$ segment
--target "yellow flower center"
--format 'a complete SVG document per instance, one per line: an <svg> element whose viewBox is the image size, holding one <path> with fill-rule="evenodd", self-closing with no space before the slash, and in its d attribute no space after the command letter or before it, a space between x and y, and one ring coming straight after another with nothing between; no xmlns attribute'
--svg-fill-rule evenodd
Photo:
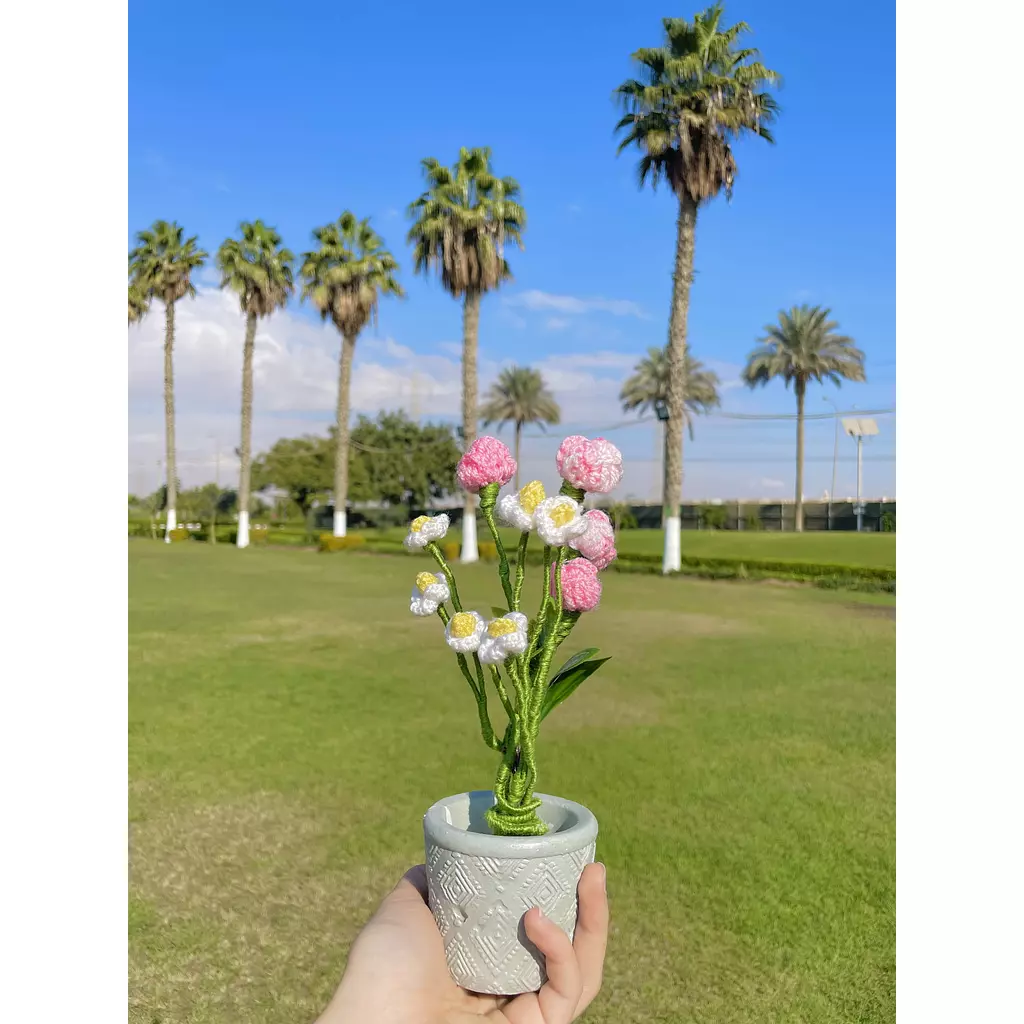
<svg viewBox="0 0 1024 1024"><path fill-rule="evenodd" d="M516 632L516 627L514 623L507 618L502 617L493 620L488 624L487 631L489 636L495 638L507 635Z"/></svg>
<svg viewBox="0 0 1024 1024"><path fill-rule="evenodd" d="M476 620L474 616L468 613L461 612L453 616L450 625L451 627L450 632L451 636L458 638L465 638L471 636L474 632L476 628Z"/></svg>
<svg viewBox="0 0 1024 1024"><path fill-rule="evenodd" d="M539 503L545 499L545 492L542 482L538 480L534 480L520 489L518 493L520 504L524 511L529 515L533 513Z"/></svg>
<svg viewBox="0 0 1024 1024"><path fill-rule="evenodd" d="M424 525L429 521L430 517L424 515L416 518L410 523L410 528L413 533L417 533L421 531Z"/></svg>
<svg viewBox="0 0 1024 1024"><path fill-rule="evenodd" d="M573 506L567 502L556 505L550 512L550 518L553 524L557 527L563 527L569 523L574 517L575 513Z"/></svg>
<svg viewBox="0 0 1024 1024"><path fill-rule="evenodd" d="M420 572L415 579L415 584L421 594L425 593L426 589L437 582L435 575L428 572Z"/></svg>

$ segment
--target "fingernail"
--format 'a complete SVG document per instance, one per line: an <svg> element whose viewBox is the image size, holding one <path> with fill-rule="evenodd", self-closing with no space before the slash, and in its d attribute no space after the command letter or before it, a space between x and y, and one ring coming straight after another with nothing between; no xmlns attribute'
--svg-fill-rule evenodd
<svg viewBox="0 0 1024 1024"><path fill-rule="evenodd" d="M541 919L545 919L545 915L542 909L538 906L539 907L536 907L538 913L538 917Z"/></svg>
<svg viewBox="0 0 1024 1024"><path fill-rule="evenodd" d="M603 862L600 863L602 878L602 885L603 891L607 892L607 871L606 866Z"/></svg>

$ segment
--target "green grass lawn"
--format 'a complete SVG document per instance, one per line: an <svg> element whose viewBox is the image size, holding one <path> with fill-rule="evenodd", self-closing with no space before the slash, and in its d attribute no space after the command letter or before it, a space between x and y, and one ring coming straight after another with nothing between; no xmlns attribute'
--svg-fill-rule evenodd
<svg viewBox="0 0 1024 1024"><path fill-rule="evenodd" d="M739 531L687 530L682 533L682 554L696 558L757 559L873 567L896 567L896 533L810 532L801 534L759 531ZM639 554L659 554L663 550L664 536L661 530L625 530L619 534L618 547L620 555ZM519 536L516 531L502 529L503 540L510 549L514 548ZM393 539L400 540L406 535L406 530L398 528L380 532ZM478 529L478 539L482 541L491 539L482 522ZM454 531L450 539L459 540L459 531Z"/></svg>
<svg viewBox="0 0 1024 1024"><path fill-rule="evenodd" d="M421 813L440 796L491 785L495 761L479 739L473 701L434 620L417 620L406 611L414 566L404 558L152 543L130 542L130 1020L139 1024L309 1021L319 1012L339 979L349 941L406 867L422 859ZM895 1015L895 631L893 599L808 588L609 574L602 608L579 625L567 653L590 644L615 657L546 721L539 742L541 789L584 802L600 819L598 855L608 866L613 922L604 990L584 1019L605 1024L652 1022L839 1024L892 1021ZM478 565L459 572L465 604L487 610L500 594L493 567Z"/></svg>

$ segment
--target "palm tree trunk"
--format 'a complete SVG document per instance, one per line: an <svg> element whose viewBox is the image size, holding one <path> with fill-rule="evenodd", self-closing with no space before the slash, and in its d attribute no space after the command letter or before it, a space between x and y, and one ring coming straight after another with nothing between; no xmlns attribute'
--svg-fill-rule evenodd
<svg viewBox="0 0 1024 1024"><path fill-rule="evenodd" d="M176 528L176 507L177 495L173 374L174 314L175 301L165 301L164 389L165 411L166 477L166 528L165 541L170 543L170 532Z"/></svg>
<svg viewBox="0 0 1024 1024"><path fill-rule="evenodd" d="M681 535L680 506L683 472L684 386L688 309L693 270L697 205L685 191L680 200L677 227L677 239L673 280L673 296L669 326L668 357L668 420L666 426L665 480L663 498L663 514L665 518L665 540L663 562L663 573L678 572L681 568Z"/></svg>
<svg viewBox="0 0 1024 1024"><path fill-rule="evenodd" d="M662 442L662 464L663 482L667 473L668 451L668 432L667 423L662 423L662 430L663 435ZM665 529L666 518L667 514L663 496L661 523L662 528Z"/></svg>
<svg viewBox="0 0 1024 1024"><path fill-rule="evenodd" d="M514 480L514 486L517 493L519 489L520 456L522 429L523 424L516 420L515 427L515 439L514 443L515 449L514 456L516 464L516 468Z"/></svg>
<svg viewBox="0 0 1024 1024"><path fill-rule="evenodd" d="M339 368L339 379L337 403L336 438L334 484L334 504L333 535L337 537L345 537L347 528L347 499L351 370L353 361L356 337L345 335L343 339Z"/></svg>
<svg viewBox="0 0 1024 1024"><path fill-rule="evenodd" d="M477 363L480 305L481 297L479 292L468 291L464 299L462 380L463 386L463 431L464 451L475 441L478 415L478 392ZM462 530L461 562L477 562L479 557L476 536L476 495L467 493L465 497Z"/></svg>
<svg viewBox="0 0 1024 1024"><path fill-rule="evenodd" d="M240 469L238 495L238 515L237 548L246 548L249 544L250 487L253 389L253 364L254 342L257 325L257 314L251 310L247 317L243 356L240 456Z"/></svg>
<svg viewBox="0 0 1024 1024"><path fill-rule="evenodd" d="M804 407L806 382L797 377L795 384L795 388L797 400L797 432L796 455L795 521L795 532L803 532L803 480L804 458Z"/></svg>

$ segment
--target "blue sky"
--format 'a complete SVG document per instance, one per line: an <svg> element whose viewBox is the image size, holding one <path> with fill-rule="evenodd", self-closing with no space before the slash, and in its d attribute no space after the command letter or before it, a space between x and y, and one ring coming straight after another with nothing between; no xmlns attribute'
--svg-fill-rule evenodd
<svg viewBox="0 0 1024 1024"><path fill-rule="evenodd" d="M509 361L541 365L576 427L601 427L623 419L613 398L634 357L665 341L676 202L666 189L638 191L632 155L615 156L613 88L631 73L630 51L660 42L660 18L697 9L645 3L540 4L529 0L514 7L477 5L441 22L423 4L337 5L312 9L253 1L241 10L207 3L179 3L172 19L156 4L133 4L129 24L129 224L133 232L159 217L179 220L211 253L242 219L262 218L278 227L293 251L306 249L311 228L349 209L372 219L401 262L408 300L383 304L379 329L359 342L356 404L399 404L431 418L458 415L450 384L461 330L459 308L436 284L411 275L404 208L421 191L420 158L430 155L451 163L461 145L490 145L496 171L519 179L528 216L525 252L511 254L516 281L484 303L481 327L482 375ZM735 385L738 370L765 323L794 302L824 303L866 352L869 384L812 390L808 412L830 413L820 394L830 394L843 408L878 409L895 406L895 5L747 2L727 5L726 20L746 19L766 63L784 75L775 147L754 139L737 147L740 174L731 204L721 198L700 211L690 322L690 347L724 379L724 413L793 413L795 400L779 383L753 394ZM204 477L213 443L234 446L241 339L220 296L209 294L192 310L193 343L179 350L179 402L186 469ZM331 416L329 361L336 339L297 303L266 326L264 378L257 378L257 443L302 430L321 431ZM699 422L685 490L691 497L792 495L793 424L717 419ZM149 473L159 455L158 319L132 335L132 458L137 474ZM636 466L627 493L652 494L657 479L655 431L646 425L609 433ZM865 490L893 495L895 416L887 416L866 460ZM806 494L818 497L831 475L833 423L809 423ZM853 490L853 462L841 463L837 493ZM534 438L526 457L546 460L550 444ZM297 378L281 393L272 390L288 375ZM853 443L843 439L841 455L851 458Z"/></svg>

